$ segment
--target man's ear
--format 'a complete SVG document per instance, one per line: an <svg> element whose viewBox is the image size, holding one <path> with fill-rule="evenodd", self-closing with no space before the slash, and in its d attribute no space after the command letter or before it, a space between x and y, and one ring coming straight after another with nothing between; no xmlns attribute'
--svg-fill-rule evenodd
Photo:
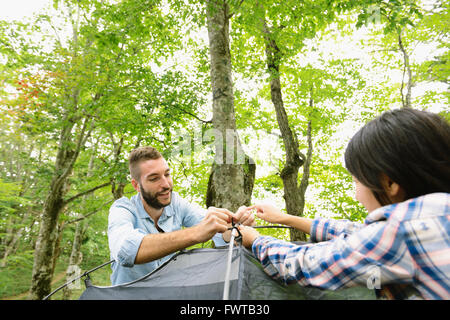
<svg viewBox="0 0 450 320"><path fill-rule="evenodd" d="M131 183L134 189L138 192L140 192L139 184L135 179L131 179Z"/></svg>
<svg viewBox="0 0 450 320"><path fill-rule="evenodd" d="M393 203L395 203L403 201L405 196L404 195L404 191L400 185L392 180L391 178L384 174L383 173L381 179L382 185L386 193Z"/></svg>

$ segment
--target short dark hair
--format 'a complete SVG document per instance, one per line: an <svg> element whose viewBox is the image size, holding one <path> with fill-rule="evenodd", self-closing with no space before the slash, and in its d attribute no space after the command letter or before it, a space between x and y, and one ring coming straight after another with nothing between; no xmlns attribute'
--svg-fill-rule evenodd
<svg viewBox="0 0 450 320"><path fill-rule="evenodd" d="M350 141L345 152L345 164L347 169L357 180L370 189L382 206L392 203L381 184L382 173L386 175L403 189L405 193L405 200L436 192L450 192L450 126L448 122L438 115L430 112L417 110L409 108L396 109L398 110L387 111L369 122L356 133Z"/></svg>
<svg viewBox="0 0 450 320"><path fill-rule="evenodd" d="M140 147L132 150L129 157L129 168L131 177L137 181L140 181L140 174L139 163L146 160L153 160L158 159L162 157L161 153L156 149L150 146L146 146L144 147Z"/></svg>

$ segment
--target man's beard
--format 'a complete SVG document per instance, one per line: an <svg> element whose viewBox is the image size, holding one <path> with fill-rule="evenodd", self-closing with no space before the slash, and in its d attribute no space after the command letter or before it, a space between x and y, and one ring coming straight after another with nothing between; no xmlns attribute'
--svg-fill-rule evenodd
<svg viewBox="0 0 450 320"><path fill-rule="evenodd" d="M151 207L155 209L160 209L170 204L171 200L171 195L170 197L170 201L166 204L162 204L157 198L159 194L165 193L170 190L171 193L171 188L166 188L160 192L153 194L150 192L145 191L145 190L141 184L140 185L140 191L143 198L147 204Z"/></svg>

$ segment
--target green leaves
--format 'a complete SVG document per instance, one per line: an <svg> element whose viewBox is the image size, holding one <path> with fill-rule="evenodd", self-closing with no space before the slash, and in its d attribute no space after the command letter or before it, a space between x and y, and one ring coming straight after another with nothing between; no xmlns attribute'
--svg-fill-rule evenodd
<svg viewBox="0 0 450 320"><path fill-rule="evenodd" d="M68 180L66 198L112 180L117 186L128 182L127 154L137 145L153 145L168 155L186 143L192 145L191 154L169 159L176 190L185 197L203 206L213 155L205 142L196 150L195 134L204 134L211 125L211 105L209 51L205 23L205 2L193 0L134 0L112 1L90 0L53 0L53 8L36 16L35 20L10 23L0 20L0 190L0 233L6 236L9 225L25 234L18 244L19 250L10 260L25 263L37 237L38 217L55 171L55 160L62 144L67 152L75 149L84 129L86 136ZM270 76L267 71L266 41L274 42L280 51L273 58L279 65L284 105L291 128L296 134L301 153L307 150L307 124L311 120L314 152L304 213L311 217L319 215L362 221L366 211L354 200L351 179L341 163L346 142L359 127L383 111L401 106L400 90L404 66L403 56L399 50L399 34L409 58L413 82L412 101L415 108L441 111L448 104L449 64L449 6L443 2L431 4L408 0L284 1L261 0L257 1L229 1L231 21L230 29L236 122L244 147L256 162L257 168L253 200L272 199L282 208L284 204L282 180L279 175L285 158L284 147L271 99ZM96 191L90 199L76 198L61 216L67 223L88 214L88 228L83 248L86 255L98 253L108 258L106 235L107 212L112 200L111 186ZM69 253L75 224L71 222L65 229L61 245L65 253ZM261 232L288 240L287 231L267 229ZM124 190L127 196L133 195L134 191L128 183ZM62 143L60 137L63 133L71 139ZM30 217L24 216L24 208L33 213ZM182 139L191 136L189 143Z"/></svg>
<svg viewBox="0 0 450 320"><path fill-rule="evenodd" d="M356 25L357 28L371 24L384 23L383 33L387 34L406 27L407 25L414 27L416 19L421 19L423 15L417 1L405 0L392 0L388 1L374 0L366 0L362 1L356 1L355 3L360 9L360 11Z"/></svg>

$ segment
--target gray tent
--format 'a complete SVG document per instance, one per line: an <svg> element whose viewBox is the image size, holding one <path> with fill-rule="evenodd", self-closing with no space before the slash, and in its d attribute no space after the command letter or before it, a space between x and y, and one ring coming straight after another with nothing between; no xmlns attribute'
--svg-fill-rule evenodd
<svg viewBox="0 0 450 320"><path fill-rule="evenodd" d="M132 282L115 286L103 287L94 286L87 280L86 289L79 298L83 300L143 300L222 300L224 289L224 281L227 268L228 247L214 249L206 248L181 251L160 267L144 277ZM295 284L286 286L273 280L264 272L260 263L255 258L250 251L241 246L233 247L230 270L229 295L229 300L368 300L375 299L375 291L362 287L349 288L336 291L322 290L316 288L302 287Z"/></svg>

